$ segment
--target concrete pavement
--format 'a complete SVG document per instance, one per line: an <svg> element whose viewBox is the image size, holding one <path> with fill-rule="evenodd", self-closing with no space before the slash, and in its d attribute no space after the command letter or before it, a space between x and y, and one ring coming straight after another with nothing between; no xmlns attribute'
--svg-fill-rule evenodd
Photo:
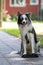
<svg viewBox="0 0 43 65"><path fill-rule="evenodd" d="M41 55L37 58L21 58L20 54L17 54L18 51L20 51L20 44L21 46L20 41L22 41L18 38L14 36L8 34L2 31L0 31L0 65L43 65L43 49L41 49Z"/></svg>

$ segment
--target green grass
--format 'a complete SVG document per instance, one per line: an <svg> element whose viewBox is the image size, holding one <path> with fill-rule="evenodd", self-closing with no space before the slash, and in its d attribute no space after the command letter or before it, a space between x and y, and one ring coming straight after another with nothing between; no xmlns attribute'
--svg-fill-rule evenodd
<svg viewBox="0 0 43 65"><path fill-rule="evenodd" d="M19 37L20 35L20 33L18 29L1 29L4 31L12 35Z"/></svg>
<svg viewBox="0 0 43 65"><path fill-rule="evenodd" d="M42 38L40 42L42 47L43 47L43 40Z"/></svg>
<svg viewBox="0 0 43 65"><path fill-rule="evenodd" d="M43 45L43 35L39 34L41 35L36 35L40 38L39 39L42 47Z"/></svg>

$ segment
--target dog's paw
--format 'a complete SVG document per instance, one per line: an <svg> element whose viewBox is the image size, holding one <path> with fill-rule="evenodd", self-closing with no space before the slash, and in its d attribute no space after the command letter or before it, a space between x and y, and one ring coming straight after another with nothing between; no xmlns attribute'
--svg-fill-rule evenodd
<svg viewBox="0 0 43 65"><path fill-rule="evenodd" d="M32 54L33 57L39 57L39 55L37 54Z"/></svg>
<svg viewBox="0 0 43 65"><path fill-rule="evenodd" d="M26 54L25 54L21 56L24 58L26 58Z"/></svg>

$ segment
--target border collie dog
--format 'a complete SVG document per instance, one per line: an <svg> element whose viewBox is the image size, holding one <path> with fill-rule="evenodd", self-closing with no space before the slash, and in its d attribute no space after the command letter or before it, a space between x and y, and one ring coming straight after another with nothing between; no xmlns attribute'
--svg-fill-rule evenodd
<svg viewBox="0 0 43 65"><path fill-rule="evenodd" d="M21 35L21 39L23 44L24 52L23 50L23 55L27 54L27 49L26 51L27 45L27 44L31 44L32 55L33 54L35 54L36 53L35 48L35 44L38 48L39 43L36 36L36 33L32 25L31 18L30 17L30 13L27 13L23 14L19 12L18 15L18 24Z"/></svg>

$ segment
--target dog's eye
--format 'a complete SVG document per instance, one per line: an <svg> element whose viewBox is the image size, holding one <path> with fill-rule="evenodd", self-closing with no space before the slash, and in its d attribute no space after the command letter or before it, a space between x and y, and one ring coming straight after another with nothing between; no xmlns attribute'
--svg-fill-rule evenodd
<svg viewBox="0 0 43 65"><path fill-rule="evenodd" d="M23 18L22 19L23 21Z"/></svg>
<svg viewBox="0 0 43 65"><path fill-rule="evenodd" d="M24 19L27 20L27 18Z"/></svg>

